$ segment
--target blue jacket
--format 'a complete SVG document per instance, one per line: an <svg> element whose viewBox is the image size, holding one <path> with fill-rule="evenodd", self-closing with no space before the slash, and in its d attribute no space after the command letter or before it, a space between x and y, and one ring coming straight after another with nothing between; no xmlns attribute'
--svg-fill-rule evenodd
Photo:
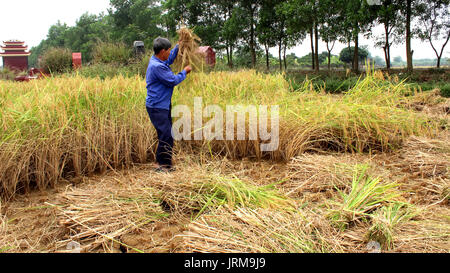
<svg viewBox="0 0 450 273"><path fill-rule="evenodd" d="M156 108L170 110L172 96L174 87L182 82L186 77L186 71L184 70L176 75L171 71L170 66L175 60L178 54L179 47L177 45L171 52L167 61L162 61L155 56L152 56L149 63L146 75L147 91L146 106L149 108Z"/></svg>

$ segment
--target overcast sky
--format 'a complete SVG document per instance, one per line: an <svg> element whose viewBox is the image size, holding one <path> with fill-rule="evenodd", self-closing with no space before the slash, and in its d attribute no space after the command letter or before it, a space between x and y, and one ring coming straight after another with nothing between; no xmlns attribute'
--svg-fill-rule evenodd
<svg viewBox="0 0 450 273"><path fill-rule="evenodd" d="M84 13L98 14L103 11L106 13L109 6L109 0L80 0L76 1L70 0L30 0L12 1L0 0L1 11L0 16L0 42L12 39L17 39L25 41L30 48L39 44L41 40L45 39L47 35L49 27L57 22L58 20L71 26L75 25L75 21ZM413 39L414 58L435 58L435 55L429 43L424 43ZM288 53L293 52L298 56L304 56L310 52L310 43L307 38L302 44L288 51ZM374 41L361 38L360 45L368 45L370 51L373 56L379 56L385 58L382 49L373 47ZM405 61L406 57L405 45L392 47L392 59L397 56L401 56ZM346 45L336 44L333 53L337 55ZM450 57L450 45L448 45L444 52L444 57ZM320 42L319 47L319 52L326 51L326 45ZM277 49L272 49L271 53L277 57ZM377 28L375 32L379 34L382 28Z"/></svg>

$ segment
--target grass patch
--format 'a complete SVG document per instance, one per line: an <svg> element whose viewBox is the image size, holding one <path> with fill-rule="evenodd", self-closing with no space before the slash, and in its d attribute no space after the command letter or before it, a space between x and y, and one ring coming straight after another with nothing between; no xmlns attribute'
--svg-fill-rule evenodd
<svg viewBox="0 0 450 273"><path fill-rule="evenodd" d="M441 94L443 97L450 98L450 83L446 83L444 84L443 84L437 87L441 90Z"/></svg>

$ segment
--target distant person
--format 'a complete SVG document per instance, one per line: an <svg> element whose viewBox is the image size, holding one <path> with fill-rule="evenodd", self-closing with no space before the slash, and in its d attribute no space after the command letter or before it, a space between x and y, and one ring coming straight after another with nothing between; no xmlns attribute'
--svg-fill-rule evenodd
<svg viewBox="0 0 450 273"><path fill-rule="evenodd" d="M154 54L151 58L148 67L146 75L147 90L146 107L151 121L157 131L158 139L158 146L156 154L156 160L159 165L155 171L160 172L166 172L173 171L172 158L172 153L174 142L172 134L172 119L171 115L172 103L171 103L174 87L181 83L187 76L191 72L192 68L188 66L181 72L176 75L171 71L170 66L175 60L178 54L179 48L178 43L172 51L171 49L172 45L168 39L158 37L154 42L153 46L154 50Z"/></svg>

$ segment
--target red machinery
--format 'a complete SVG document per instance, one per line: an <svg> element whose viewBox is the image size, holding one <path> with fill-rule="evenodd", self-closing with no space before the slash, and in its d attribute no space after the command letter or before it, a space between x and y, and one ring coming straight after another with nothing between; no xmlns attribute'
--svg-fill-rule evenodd
<svg viewBox="0 0 450 273"><path fill-rule="evenodd" d="M21 81L19 82L34 80L32 79L37 79L43 77L45 74L39 69L35 68L31 68L28 73L27 75L22 75L15 77L15 81Z"/></svg>

